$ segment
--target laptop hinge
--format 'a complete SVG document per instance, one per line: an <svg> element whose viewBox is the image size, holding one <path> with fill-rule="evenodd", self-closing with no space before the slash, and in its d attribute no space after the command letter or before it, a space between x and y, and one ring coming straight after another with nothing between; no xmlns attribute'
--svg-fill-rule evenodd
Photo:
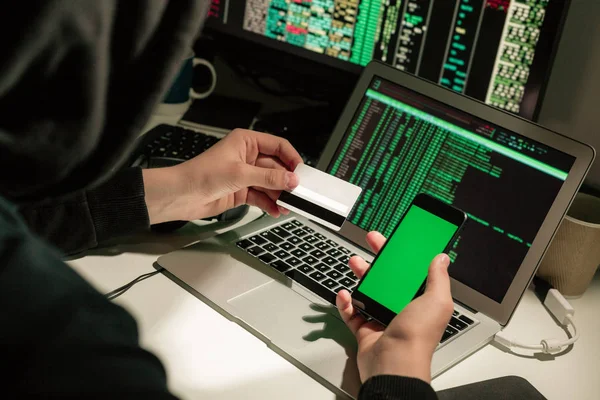
<svg viewBox="0 0 600 400"><path fill-rule="evenodd" d="M456 299L453 298L453 301L469 311L474 314L477 314L478 312L478 311L472 308L461 302Z"/></svg>

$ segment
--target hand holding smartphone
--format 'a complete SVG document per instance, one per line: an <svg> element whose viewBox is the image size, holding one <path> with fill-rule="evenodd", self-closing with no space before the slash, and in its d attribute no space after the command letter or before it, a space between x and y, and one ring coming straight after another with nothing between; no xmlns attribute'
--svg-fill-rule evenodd
<svg viewBox="0 0 600 400"><path fill-rule="evenodd" d="M437 254L447 252L459 234L467 219L466 213L428 195L418 194L400 221L352 294L352 302L361 312L387 326L395 316L403 310L412 300L423 292L430 263Z"/></svg>

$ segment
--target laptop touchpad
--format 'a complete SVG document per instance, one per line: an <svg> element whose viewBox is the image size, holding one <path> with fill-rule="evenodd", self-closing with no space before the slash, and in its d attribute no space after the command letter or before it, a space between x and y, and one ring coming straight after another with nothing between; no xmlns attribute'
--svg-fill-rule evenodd
<svg viewBox="0 0 600 400"><path fill-rule="evenodd" d="M227 302L237 310L236 315L242 320L271 340L275 344L282 346L288 345L297 348L302 348L316 340L330 336L332 332L327 332L323 330L337 329L347 330L341 321L328 313L311 308L311 302L279 282L272 281L232 299Z"/></svg>

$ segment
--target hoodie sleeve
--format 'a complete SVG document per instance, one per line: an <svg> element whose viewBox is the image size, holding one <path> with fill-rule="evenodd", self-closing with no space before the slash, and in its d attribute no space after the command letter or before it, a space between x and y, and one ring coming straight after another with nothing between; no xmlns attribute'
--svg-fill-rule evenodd
<svg viewBox="0 0 600 400"><path fill-rule="evenodd" d="M65 255L72 255L96 247L99 243L112 238L137 232L149 228L149 218L146 205L142 172L140 168L129 168L121 171L111 177L108 181L93 189L83 190L62 198L55 199L23 205L18 209L32 232L36 234L59 249Z"/></svg>

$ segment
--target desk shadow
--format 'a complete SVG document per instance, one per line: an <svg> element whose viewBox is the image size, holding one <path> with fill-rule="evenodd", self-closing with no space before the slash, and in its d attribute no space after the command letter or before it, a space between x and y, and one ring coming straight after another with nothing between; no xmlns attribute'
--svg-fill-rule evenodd
<svg viewBox="0 0 600 400"><path fill-rule="evenodd" d="M116 256L125 253L133 253L157 255L162 255L179 249L193 243L213 237L217 235L216 230L224 229L239 222L238 220L223 222L216 222L204 225L197 225L193 223L189 223L177 230L169 233L157 233L149 231L142 232L133 235L112 239L102 243L96 248L64 258L65 261L77 260L86 256Z"/></svg>

